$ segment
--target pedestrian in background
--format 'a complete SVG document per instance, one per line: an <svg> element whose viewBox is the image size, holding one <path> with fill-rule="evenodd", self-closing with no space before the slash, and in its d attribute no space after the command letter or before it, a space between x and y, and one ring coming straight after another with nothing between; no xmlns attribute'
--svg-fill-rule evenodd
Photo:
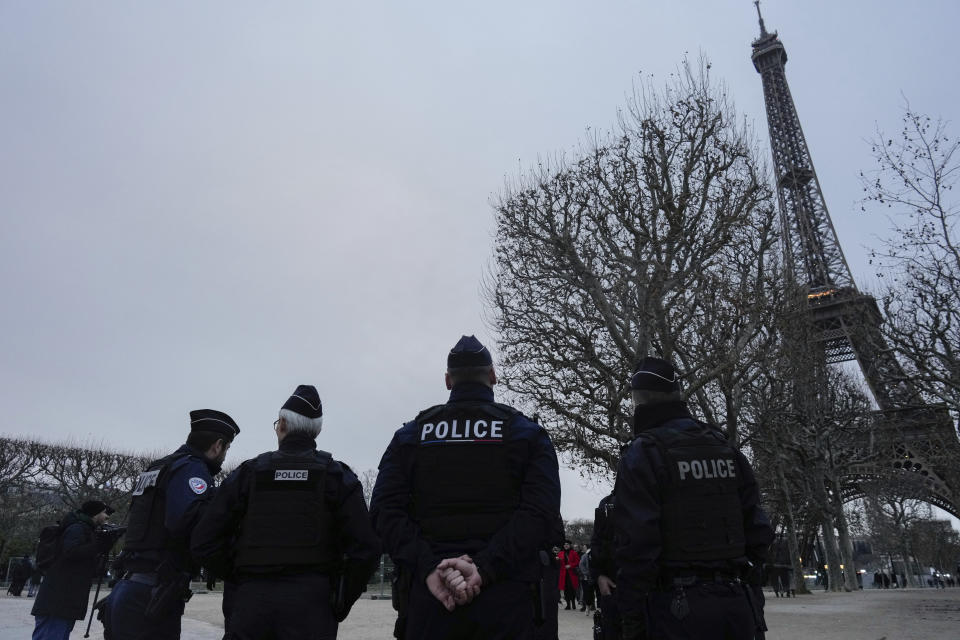
<svg viewBox="0 0 960 640"><path fill-rule="evenodd" d="M10 574L10 584L7 593L17 597L21 596L22 590L32 572L32 565L28 556L24 555L22 558L13 560Z"/></svg>
<svg viewBox="0 0 960 640"><path fill-rule="evenodd" d="M593 612L595 609L595 596L594 592L595 586L591 573L591 569L592 551L590 547L586 547L586 549L580 558L578 569L578 574L580 586L581 600L580 612Z"/></svg>
<svg viewBox="0 0 960 640"><path fill-rule="evenodd" d="M101 556L109 550L116 538L97 535L96 529L105 522L114 511L110 506L100 501L92 500L84 503L80 509L61 518L61 529L56 556L46 573L37 593L31 613L36 618L32 640L67 640L77 620L83 620L86 614L92 583L100 564Z"/></svg>
<svg viewBox="0 0 960 640"><path fill-rule="evenodd" d="M572 546L570 541L566 540L558 556L560 563L560 572L558 582L558 587L563 594L566 603L565 610L575 609L577 604L577 590L579 583L577 575L577 567L579 566L580 556Z"/></svg>

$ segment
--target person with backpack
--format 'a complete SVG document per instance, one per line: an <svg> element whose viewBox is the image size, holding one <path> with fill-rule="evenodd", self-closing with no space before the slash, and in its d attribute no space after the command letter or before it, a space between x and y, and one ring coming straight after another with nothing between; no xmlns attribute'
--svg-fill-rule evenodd
<svg viewBox="0 0 960 640"><path fill-rule="evenodd" d="M84 503L80 509L65 516L60 522L58 538L52 558L41 557L38 552L38 565L43 560L45 574L36 597L31 613L36 619L32 640L67 640L77 620L82 620L86 615L91 587L99 565L100 556L108 551L114 540L111 536L97 536L96 529L105 522L114 511L109 505L97 500L91 500Z"/></svg>

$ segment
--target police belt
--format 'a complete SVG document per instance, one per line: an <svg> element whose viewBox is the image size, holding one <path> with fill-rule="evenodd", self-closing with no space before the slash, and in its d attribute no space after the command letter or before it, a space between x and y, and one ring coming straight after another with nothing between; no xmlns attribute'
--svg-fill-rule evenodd
<svg viewBox="0 0 960 640"><path fill-rule="evenodd" d="M125 579L129 581L148 586L157 586L159 583L159 574L155 573L134 572L127 575Z"/></svg>
<svg viewBox="0 0 960 640"><path fill-rule="evenodd" d="M658 588L665 590L669 590L678 587L686 587L701 584L740 584L742 581L739 575L726 571L698 571L692 572L670 573L661 575L658 581Z"/></svg>

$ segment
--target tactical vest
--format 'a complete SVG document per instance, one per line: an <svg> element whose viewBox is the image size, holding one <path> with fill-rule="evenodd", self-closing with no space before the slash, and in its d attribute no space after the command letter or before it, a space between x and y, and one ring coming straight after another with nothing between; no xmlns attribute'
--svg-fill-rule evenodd
<svg viewBox="0 0 960 640"><path fill-rule="evenodd" d="M170 536L165 526L166 508L166 489L173 471L186 463L191 454L181 450L153 462L140 475L133 490L129 516L128 527L125 538L125 549L132 551L161 550L170 548Z"/></svg>
<svg viewBox="0 0 960 640"><path fill-rule="evenodd" d="M640 437L650 437L657 443L669 476L669 483L662 491L661 521L662 561L675 566L739 558L745 556L745 542L742 510L738 491L741 481L736 451L719 435L706 425L698 424L700 431L692 433L660 428L646 432Z"/></svg>
<svg viewBox="0 0 960 640"><path fill-rule="evenodd" d="M520 498L521 472L519 459L511 459L511 451L515 451L508 442L513 420L519 412L505 405L486 402L459 402L432 407L417 415L417 448L414 460L414 468L412 516L418 523L425 538L433 542L450 542L488 539L504 525L518 506Z"/></svg>
<svg viewBox="0 0 960 640"><path fill-rule="evenodd" d="M277 451L262 454L255 459L246 511L242 520L235 565L239 569L272 566L311 566L323 571L333 570L340 560L333 528L333 517L326 505L325 494L326 472L333 459L329 453L322 451L294 454Z"/></svg>

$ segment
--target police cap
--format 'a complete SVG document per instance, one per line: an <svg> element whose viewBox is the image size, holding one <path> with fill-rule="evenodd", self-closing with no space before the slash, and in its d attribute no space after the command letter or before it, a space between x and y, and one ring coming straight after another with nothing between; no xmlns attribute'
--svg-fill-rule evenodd
<svg viewBox="0 0 960 640"><path fill-rule="evenodd" d="M231 417L225 413L219 411L208 409L190 411L191 425L191 431L200 431L213 432L224 435L227 440L232 442L236 435L240 432L239 428Z"/></svg>
<svg viewBox="0 0 960 640"><path fill-rule="evenodd" d="M447 369L453 369L467 367L479 367L492 365L492 358L488 349L473 335L463 335L449 353L447 360Z"/></svg>
<svg viewBox="0 0 960 640"><path fill-rule="evenodd" d="M667 393L680 392L679 377L676 371L670 363L662 359L648 356L644 358L634 367L634 371L631 377L631 389Z"/></svg>
<svg viewBox="0 0 960 640"><path fill-rule="evenodd" d="M323 416L321 401L317 391L312 385L299 385L294 392L281 408L281 410L286 409L310 419L315 419Z"/></svg>

